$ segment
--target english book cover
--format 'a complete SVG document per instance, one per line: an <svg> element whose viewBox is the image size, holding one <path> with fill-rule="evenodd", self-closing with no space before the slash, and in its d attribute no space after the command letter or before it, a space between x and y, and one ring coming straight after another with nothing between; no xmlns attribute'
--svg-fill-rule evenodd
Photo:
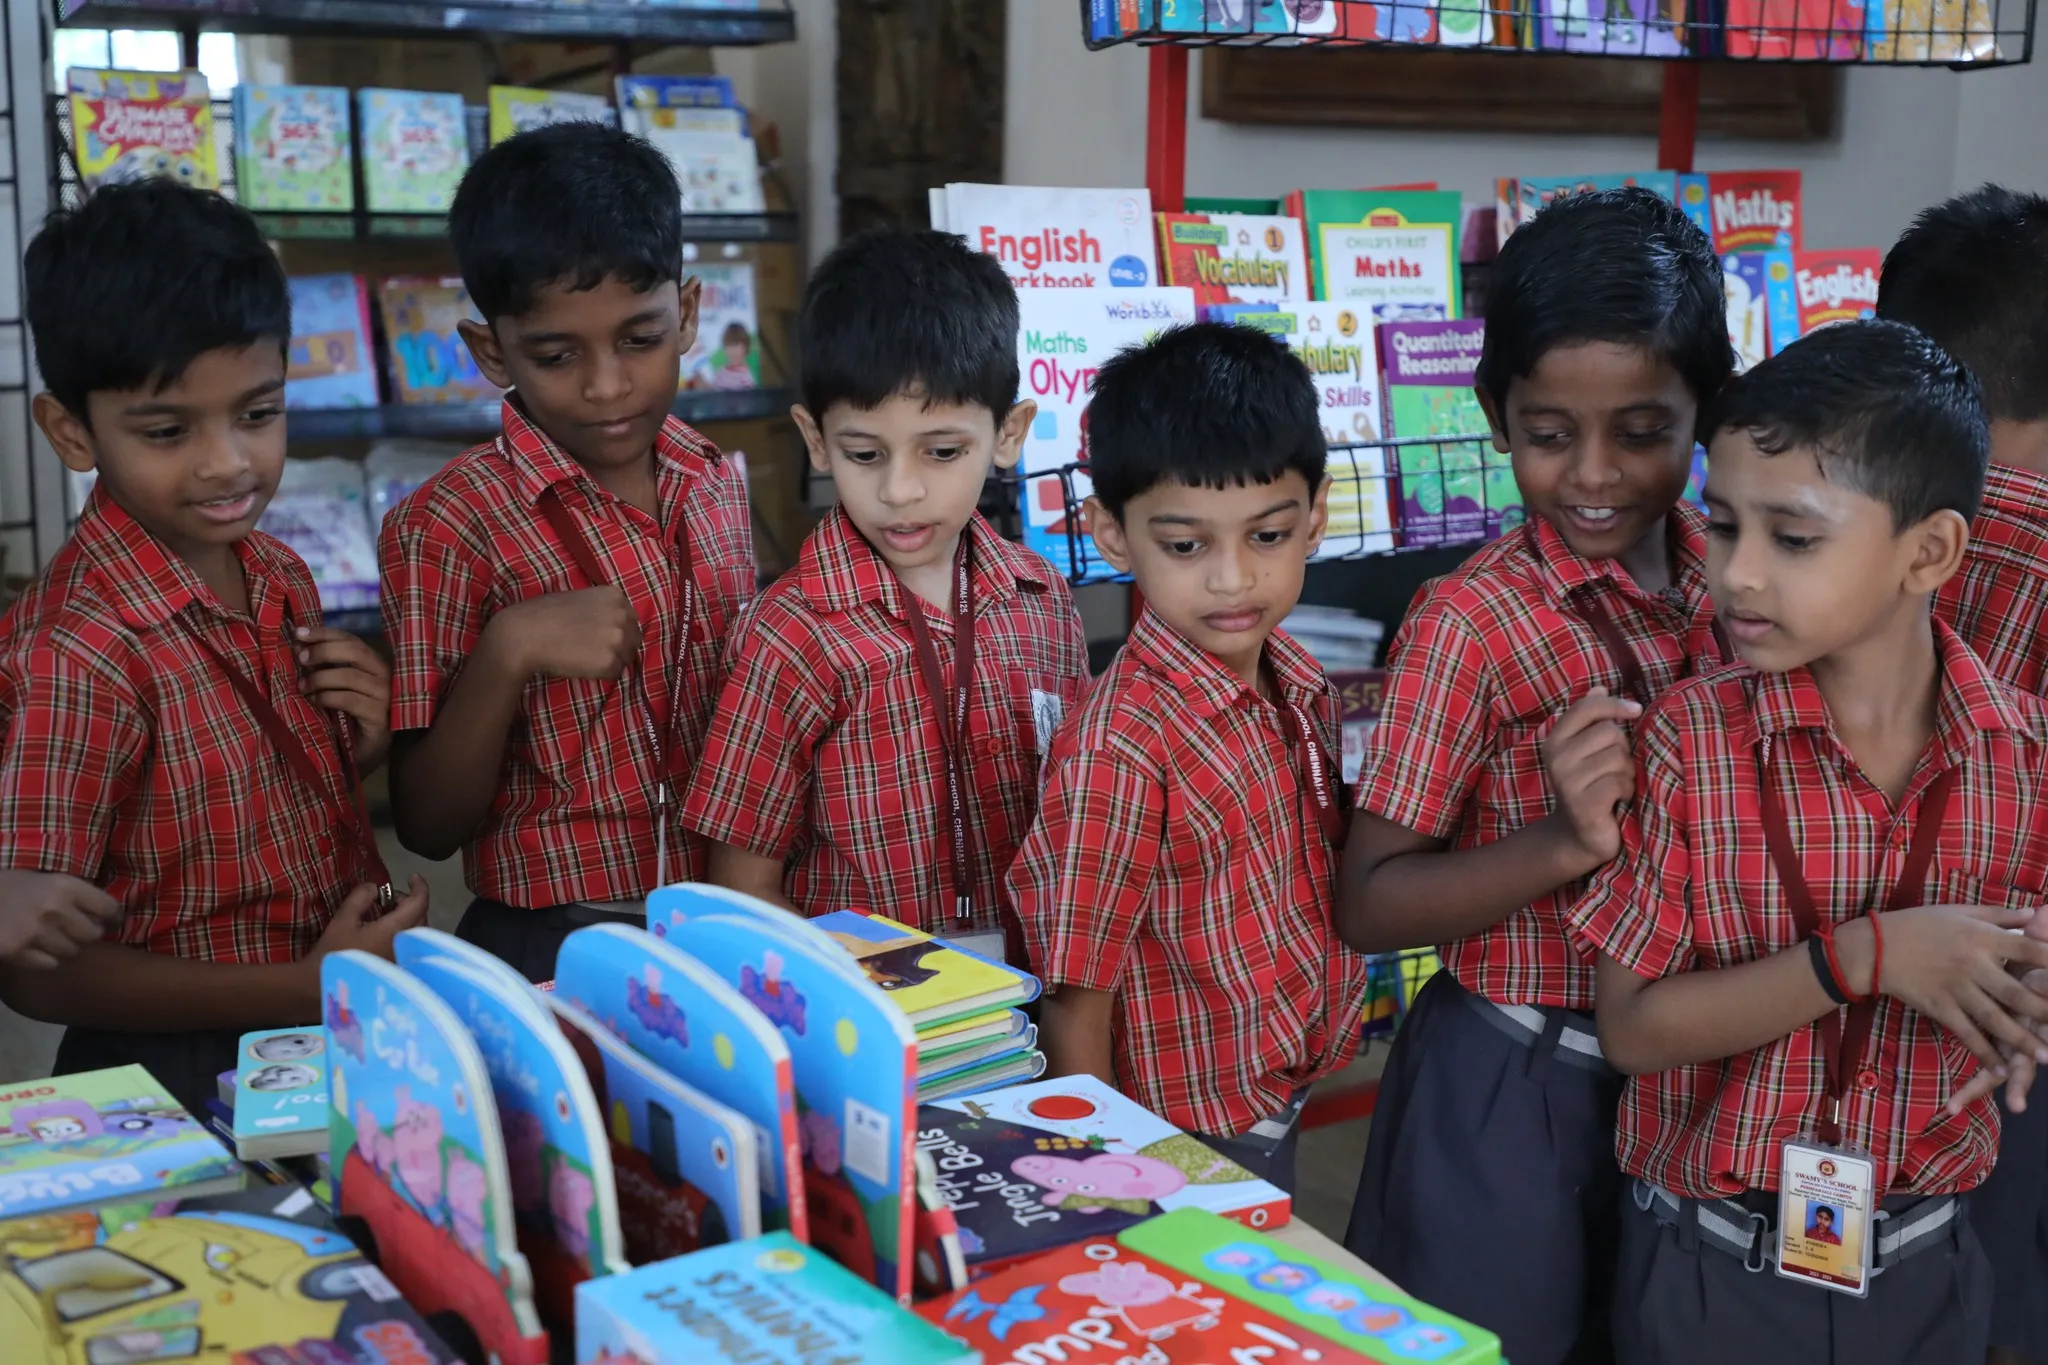
<svg viewBox="0 0 2048 1365"><path fill-rule="evenodd" d="M1147 189L1058 188L955 183L944 188L947 228L981 252L997 257L1020 292L1041 289L1151 288L1159 284L1151 201Z"/></svg>
<svg viewBox="0 0 2048 1365"><path fill-rule="evenodd" d="M1771 354L1776 354L1799 338L1834 323L1875 317L1884 252L1877 248L1850 248L1831 251L1776 252L1766 258Z"/></svg>

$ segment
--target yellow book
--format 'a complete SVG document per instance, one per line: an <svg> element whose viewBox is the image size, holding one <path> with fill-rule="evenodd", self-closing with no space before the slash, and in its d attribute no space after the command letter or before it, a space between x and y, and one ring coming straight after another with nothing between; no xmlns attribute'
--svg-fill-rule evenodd
<svg viewBox="0 0 2048 1365"><path fill-rule="evenodd" d="M489 139L493 147L519 133L554 123L580 121L611 123L615 118L610 101L604 97L573 92L502 86L491 86L488 93Z"/></svg>
<svg viewBox="0 0 2048 1365"><path fill-rule="evenodd" d="M161 176L204 190L218 187L218 164L207 78L197 70L163 73L73 68L67 73L67 90L73 129L73 152L81 178L88 187Z"/></svg>
<svg viewBox="0 0 2048 1365"><path fill-rule="evenodd" d="M1037 997L1041 988L1035 977L952 946L892 920L848 910L817 917L810 922L843 946L920 1031L1029 1002Z"/></svg>

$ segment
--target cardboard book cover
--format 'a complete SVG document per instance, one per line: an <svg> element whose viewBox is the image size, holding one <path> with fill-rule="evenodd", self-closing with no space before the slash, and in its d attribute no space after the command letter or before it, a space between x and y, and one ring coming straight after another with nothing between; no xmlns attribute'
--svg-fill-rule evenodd
<svg viewBox="0 0 2048 1365"><path fill-rule="evenodd" d="M357 91L358 117L366 208L373 213L445 214L470 160L465 107L459 94L368 88Z"/></svg>
<svg viewBox="0 0 2048 1365"><path fill-rule="evenodd" d="M216 188L220 182L210 93L205 76L200 71L144 72L70 67L66 79L72 126L73 154L81 180L87 188L164 176L201 190Z"/></svg>
<svg viewBox="0 0 2048 1365"><path fill-rule="evenodd" d="M317 1026L256 1031L242 1036L238 1044L237 1069L232 1075L232 1129L237 1155L245 1159L299 1156L327 1150L330 1103L327 1079L328 1063L325 1033Z"/></svg>
<svg viewBox="0 0 2048 1365"><path fill-rule="evenodd" d="M290 278L293 331L287 353L286 407L292 410L373 407L379 404L378 376L371 327L369 293L363 278L352 274L329 274Z"/></svg>
<svg viewBox="0 0 2048 1365"><path fill-rule="evenodd" d="M1040 982L1032 976L882 916L849 910L829 913L809 921L859 964L866 978L882 990L918 1030L1029 1003L1040 997Z"/></svg>
<svg viewBox="0 0 2048 1365"><path fill-rule="evenodd" d="M392 388L398 403L409 405L467 403L495 400L502 392L482 374L457 328L460 321L480 319L460 278L400 277L385 279L379 295L389 348Z"/></svg>
<svg viewBox="0 0 2048 1365"><path fill-rule="evenodd" d="M233 92L238 201L252 210L346 212L355 208L353 144L349 90L337 87L241 84Z"/></svg>
<svg viewBox="0 0 2048 1365"><path fill-rule="evenodd" d="M143 1067L127 1066L0 1087L0 1219L238 1188L243 1178L231 1152L204 1127L203 1121L182 1109Z"/></svg>
<svg viewBox="0 0 2048 1365"><path fill-rule="evenodd" d="M1376 323L1452 319L1461 315L1462 291L1459 252L1463 216L1461 196L1454 192L1382 192L1311 190L1302 195L1318 299L1349 303L1369 313Z"/></svg>

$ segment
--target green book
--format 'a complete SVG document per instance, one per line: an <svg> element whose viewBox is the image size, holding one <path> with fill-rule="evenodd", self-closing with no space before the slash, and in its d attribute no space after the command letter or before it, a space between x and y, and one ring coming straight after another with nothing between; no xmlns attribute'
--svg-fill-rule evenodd
<svg viewBox="0 0 2048 1365"><path fill-rule="evenodd" d="M1316 190L1303 192L1302 203L1317 299L1352 303L1379 323L1450 320L1460 316L1462 282L1458 255L1463 201L1455 191L1352 191Z"/></svg>

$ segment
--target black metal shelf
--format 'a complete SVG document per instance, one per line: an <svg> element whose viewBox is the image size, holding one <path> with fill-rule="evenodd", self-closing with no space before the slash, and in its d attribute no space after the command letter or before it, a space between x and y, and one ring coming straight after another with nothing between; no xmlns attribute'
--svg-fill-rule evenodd
<svg viewBox="0 0 2048 1365"><path fill-rule="evenodd" d="M445 215L356 212L344 213L301 211L254 210L254 217L272 240L412 240L446 238L448 228ZM684 215L683 220L685 241L719 243L788 243L800 240L799 219L795 213ZM224 183L222 191L232 197L236 186Z"/></svg>
<svg viewBox="0 0 2048 1365"><path fill-rule="evenodd" d="M456 439L485 437L499 430L502 404L494 400L469 403L402 405L341 409L294 409L288 415L288 431L292 442L371 440L392 438ZM786 413L795 396L787 389L688 391L678 395L673 408L675 414L693 425L708 422L766 419Z"/></svg>
<svg viewBox="0 0 2048 1365"><path fill-rule="evenodd" d="M58 0L59 23L68 26L153 29L189 27L220 32L343 37L449 35L489 35L541 39L640 41L699 46L751 46L793 41L796 35L795 15L775 0L763 0L759 10L595 0L575 4L511 0L485 0L481 3L445 3L441 0Z"/></svg>

